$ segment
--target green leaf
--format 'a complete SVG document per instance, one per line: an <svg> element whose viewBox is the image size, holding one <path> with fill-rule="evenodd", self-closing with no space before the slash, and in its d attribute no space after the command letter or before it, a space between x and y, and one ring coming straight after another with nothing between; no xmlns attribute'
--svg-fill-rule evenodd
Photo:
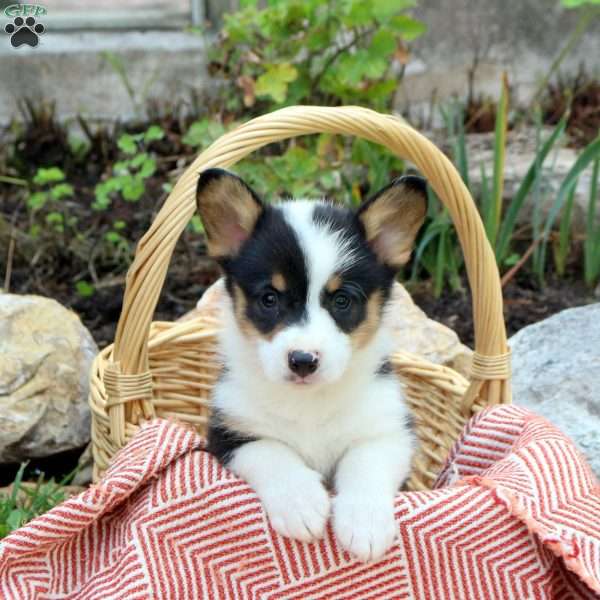
<svg viewBox="0 0 600 600"><path fill-rule="evenodd" d="M370 5L372 16L380 21L388 19L402 10L412 6L415 2L398 0L370 0L366 3Z"/></svg>
<svg viewBox="0 0 600 600"><path fill-rule="evenodd" d="M543 265L545 254L547 241L551 230L560 211L571 192L572 186L575 185L577 180L581 174L600 154L600 137L597 137L581 152L565 177L558 191L557 196L552 206L549 211L543 230L543 242L540 244L541 256L540 260Z"/></svg>
<svg viewBox="0 0 600 600"><path fill-rule="evenodd" d="M114 231L109 231L105 233L105 240L109 242L114 244L118 244L122 239L122 237L118 232Z"/></svg>
<svg viewBox="0 0 600 600"><path fill-rule="evenodd" d="M389 26L402 35L403 39L407 41L412 41L419 37L427 31L427 26L422 22L406 15L398 15L389 20Z"/></svg>
<svg viewBox="0 0 600 600"><path fill-rule="evenodd" d="M88 298L94 295L95 291L95 286L87 281L81 280L75 284L75 288L78 295L83 298Z"/></svg>
<svg viewBox="0 0 600 600"><path fill-rule="evenodd" d="M156 169L156 160L150 157L148 157L144 160L138 175L140 178L145 179L149 177L155 173Z"/></svg>
<svg viewBox="0 0 600 600"><path fill-rule="evenodd" d="M111 193L121 191L125 180L131 178L127 174L126 176L112 177L96 185L95 190L95 196L96 200L92 205L92 209L101 211L107 209L111 202Z"/></svg>
<svg viewBox="0 0 600 600"><path fill-rule="evenodd" d="M208 130L208 120L197 121L192 124L182 139L182 143L194 147L202 146L206 141Z"/></svg>
<svg viewBox="0 0 600 600"><path fill-rule="evenodd" d="M27 520L28 512L21 508L14 508L10 513L6 521L9 530L13 531L17 529L23 525Z"/></svg>
<svg viewBox="0 0 600 600"><path fill-rule="evenodd" d="M494 150L493 155L494 159L493 170L493 196L489 212L485 221L486 232L493 247L495 247L497 238L501 223L504 183L504 171L506 144L506 136L508 128L508 108L509 96L508 83L505 77L503 77L500 97L496 117L494 141Z"/></svg>
<svg viewBox="0 0 600 600"><path fill-rule="evenodd" d="M550 151L556 143L562 136L565 130L568 116L564 115L549 137L543 144L529 168L516 193L511 201L502 221L496 245L496 255L498 262L502 262L509 251L511 241L518 217L525 201L533 185L540 173L543 164Z"/></svg>
<svg viewBox="0 0 600 600"><path fill-rule="evenodd" d="M255 92L257 96L271 96L276 102L281 103L285 101L287 92L288 84L293 81L298 77L298 72L296 68L289 63L271 64L267 69L256 81Z"/></svg>
<svg viewBox="0 0 600 600"><path fill-rule="evenodd" d="M561 0L561 4L567 8L577 8L586 5L600 5L600 0Z"/></svg>
<svg viewBox="0 0 600 600"><path fill-rule="evenodd" d="M369 5L369 1L361 0L351 0L346 3L346 13L343 17L343 23L348 26L351 27L359 26L369 22L372 20L372 13L371 8Z"/></svg>
<svg viewBox="0 0 600 600"><path fill-rule="evenodd" d="M510 266L514 266L520 260L521 256L517 253L513 253L507 257L503 262L504 265L510 267Z"/></svg>
<svg viewBox="0 0 600 600"><path fill-rule="evenodd" d="M123 134L117 139L117 144L120 150L127 154L131 155L137 153L137 146L136 139L133 135L127 134Z"/></svg>
<svg viewBox="0 0 600 600"><path fill-rule="evenodd" d="M162 139L165 135L164 131L159 125L153 125L148 128L144 134L144 142L148 143L154 141Z"/></svg>
<svg viewBox="0 0 600 600"><path fill-rule="evenodd" d="M27 200L27 207L31 210L38 210L43 208L48 198L47 192L35 192L29 196Z"/></svg>
<svg viewBox="0 0 600 600"><path fill-rule="evenodd" d="M205 232L203 224L199 215L193 215L190 221L190 227L193 232L197 234L200 234Z"/></svg>
<svg viewBox="0 0 600 600"><path fill-rule="evenodd" d="M181 142L193 147L205 147L221 136L225 132L225 128L219 121L209 121L207 118L193 123L183 137Z"/></svg>
<svg viewBox="0 0 600 600"><path fill-rule="evenodd" d="M60 168L56 167L52 167L48 168L39 168L34 176L33 181L36 185L43 185L45 184L63 181L65 178L64 172Z"/></svg>
<svg viewBox="0 0 600 600"><path fill-rule="evenodd" d="M129 177L124 183L122 188L122 192L123 198L127 201L131 201L135 202L144 194L145 188L143 180L138 177Z"/></svg>
<svg viewBox="0 0 600 600"><path fill-rule="evenodd" d="M136 168L139 168L149 156L147 152L143 152L138 154L135 157L129 161L126 161L126 165L127 163L129 168L129 166Z"/></svg>
<svg viewBox="0 0 600 600"><path fill-rule="evenodd" d="M53 211L47 214L45 219L47 224L52 226L56 231L62 233L64 230L64 217L61 213Z"/></svg>
<svg viewBox="0 0 600 600"><path fill-rule="evenodd" d="M113 173L118 176L129 175L130 173L130 166L132 162L131 160L127 160L123 161L117 161L113 166Z"/></svg>
<svg viewBox="0 0 600 600"><path fill-rule="evenodd" d="M382 28L373 35L369 48L369 54L383 58L391 54L396 50L397 44L396 38L394 34L390 29Z"/></svg>
<svg viewBox="0 0 600 600"><path fill-rule="evenodd" d="M370 57L364 64L364 75L371 79L378 79L382 77L385 73L388 67L388 61L383 57Z"/></svg>
<svg viewBox="0 0 600 600"><path fill-rule="evenodd" d="M114 229L118 230L122 230L126 228L126 222L122 220L115 220L113 224Z"/></svg>
<svg viewBox="0 0 600 600"><path fill-rule="evenodd" d="M596 221L600 172L600 155L594 161L591 180L587 212L586 237L584 241L584 276L586 284L590 287L594 286L596 282L600 277L600 226L596 226Z"/></svg>
<svg viewBox="0 0 600 600"><path fill-rule="evenodd" d="M62 214L54 211L49 213L46 216L46 221L48 224L61 225L63 224L64 218Z"/></svg>
<svg viewBox="0 0 600 600"><path fill-rule="evenodd" d="M74 190L71 184L65 183L55 185L51 188L50 193L51 197L55 200L59 200L65 197L72 197L74 193Z"/></svg>
<svg viewBox="0 0 600 600"><path fill-rule="evenodd" d="M343 83L350 86L355 86L361 82L365 74L365 65L368 60L368 52L365 50L358 50L355 54L344 54L339 60L339 66L336 74Z"/></svg>

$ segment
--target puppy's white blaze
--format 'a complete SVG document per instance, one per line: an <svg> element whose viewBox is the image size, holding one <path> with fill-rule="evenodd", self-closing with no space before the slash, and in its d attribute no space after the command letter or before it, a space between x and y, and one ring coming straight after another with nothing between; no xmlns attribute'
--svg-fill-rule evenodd
<svg viewBox="0 0 600 600"><path fill-rule="evenodd" d="M332 317L321 305L321 294L331 276L347 268L355 259L354 250L340 232L331 231L326 223L315 223L313 217L315 209L318 204L313 201L297 200L282 205L285 219L295 231L305 258L309 284L306 308L306 319L297 325L287 328L273 339L272 347L279 356L271 356L273 371L278 370L276 365L285 372L287 371L287 353L292 350L301 350L318 353L320 357L320 366L314 378L316 383L326 383L338 379L346 369L352 353L352 349L349 337L339 330Z"/></svg>

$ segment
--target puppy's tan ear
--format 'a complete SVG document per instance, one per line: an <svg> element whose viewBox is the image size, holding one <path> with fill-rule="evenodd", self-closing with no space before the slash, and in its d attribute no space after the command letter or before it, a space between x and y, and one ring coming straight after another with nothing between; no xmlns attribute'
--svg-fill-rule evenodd
<svg viewBox="0 0 600 600"><path fill-rule="evenodd" d="M196 197L198 210L205 229L207 245L209 255L218 258L231 258L235 256L244 242L250 237L258 220L264 209L260 200L256 194L242 179L222 169L212 168L202 172L198 180Z"/></svg>
<svg viewBox="0 0 600 600"><path fill-rule="evenodd" d="M425 218L427 209L426 181L422 177L412 176L403 176L378 192L359 208L357 215L364 228L367 241L381 262L393 268L399 268L409 260L416 236Z"/></svg>

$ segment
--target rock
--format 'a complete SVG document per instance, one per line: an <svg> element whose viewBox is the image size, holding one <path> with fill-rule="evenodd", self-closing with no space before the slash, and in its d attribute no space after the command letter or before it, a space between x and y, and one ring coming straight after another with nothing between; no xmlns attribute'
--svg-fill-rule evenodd
<svg viewBox="0 0 600 600"><path fill-rule="evenodd" d="M87 399L89 386L88 377L92 361L98 350L90 334L74 312L68 310L55 301L44 297L0 294L0 463L18 462L31 457L41 457L83 446L90 440L90 412Z"/></svg>
<svg viewBox="0 0 600 600"><path fill-rule="evenodd" d="M447 327L427 317L423 311L415 305L411 297L401 284L397 283L393 287L392 298L394 305L392 314L391 323L396 339L398 349L419 355L432 362L448 366L466 376L470 368L472 351L461 343L456 333ZM224 280L220 279L207 289L194 310L181 317L180 322L204 315L209 315L215 318L219 317L221 303L225 293Z"/></svg>
<svg viewBox="0 0 600 600"><path fill-rule="evenodd" d="M585 455L596 474L600 476L600 303L565 310L543 321L524 328L508 341L512 349L513 379L513 400L515 404L525 407L547 418L573 439L576 444Z"/></svg>

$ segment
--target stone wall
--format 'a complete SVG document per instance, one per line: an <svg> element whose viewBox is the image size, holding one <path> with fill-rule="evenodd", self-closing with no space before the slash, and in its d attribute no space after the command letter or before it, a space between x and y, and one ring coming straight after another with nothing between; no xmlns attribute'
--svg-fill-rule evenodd
<svg viewBox="0 0 600 600"><path fill-rule="evenodd" d="M405 81L397 97L399 108L411 103L428 103L435 91L440 99L456 94L463 98L467 93L469 70L475 66L475 92L498 97L502 72L507 71L516 102L528 102L556 56L575 27L578 19L577 11L563 9L557 0L498 0L483 2L479 0L428 0L420 3L417 14L428 26L428 32L415 42L413 50L414 58L408 66ZM591 73L600 76L600 19L597 19L579 44L564 62L564 69L575 70L581 64Z"/></svg>
<svg viewBox="0 0 600 600"><path fill-rule="evenodd" d="M25 97L56 99L59 116L70 117L79 112L99 118L125 119L134 116L134 108L121 79L101 53L107 50L120 57L125 65L128 79L139 95L174 101L188 102L192 94L203 94L213 86L206 73L206 46L210 39L177 31L53 32L51 28L42 36L39 47L11 48L8 34L0 32L0 123L6 123L17 111L17 99ZM502 71L507 70L515 97L525 103L578 20L575 13L560 8L558 0L443 0L422 0L416 14L429 25L428 33L415 42L412 61L408 64L404 83L397 93L397 107L402 109L409 105L416 111L428 105L434 92L439 100L457 93L463 98L467 89L468 71L476 59L475 91L497 96ZM582 62L592 74L600 75L600 23L596 23L565 64L572 69ZM210 2L207 10L212 21L218 21L216 6L229 7L234 0L221 3ZM2 14L0 25L2 30L7 20Z"/></svg>

